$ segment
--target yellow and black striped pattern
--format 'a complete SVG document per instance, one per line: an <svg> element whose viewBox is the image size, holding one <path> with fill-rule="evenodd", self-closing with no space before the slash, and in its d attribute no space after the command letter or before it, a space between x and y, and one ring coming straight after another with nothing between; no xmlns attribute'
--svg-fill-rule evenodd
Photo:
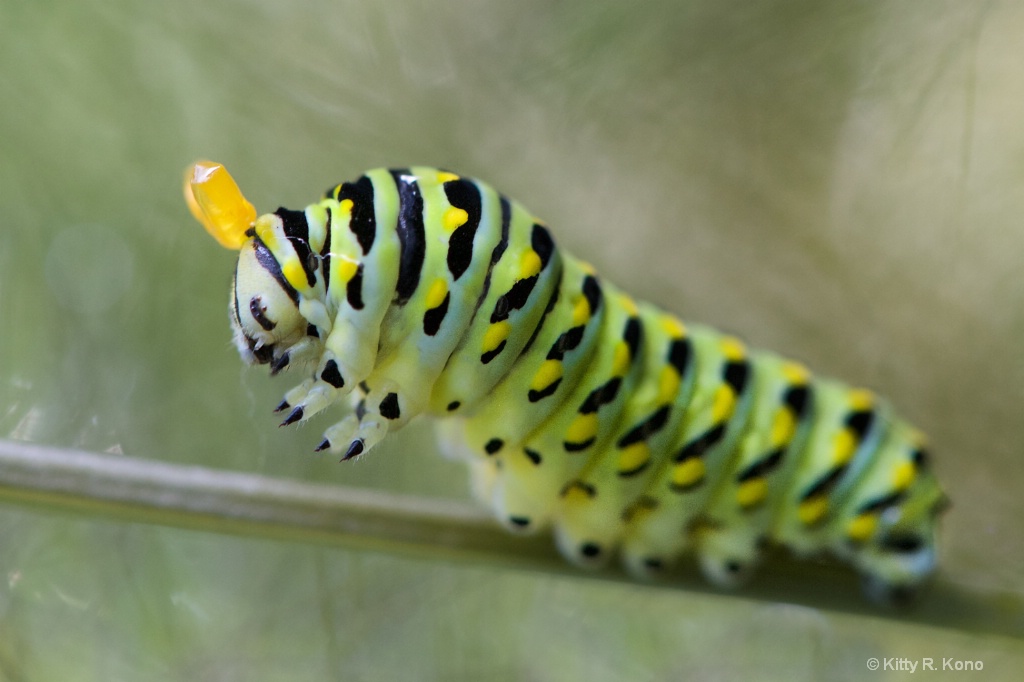
<svg viewBox="0 0 1024 682"><path fill-rule="evenodd" d="M869 391L814 377L802 364L746 347L741 341L634 301L585 263L558 249L544 224L522 207L482 183L428 167L373 171L331 188L322 200L298 211L283 209L256 218L231 181L192 180L193 211L222 243L239 250L230 311L237 345L247 361L269 364L273 373L298 366L308 376L278 407L288 424L304 421L350 394L354 413L327 429L320 447L355 458L421 412L440 417L443 448L470 463L475 491L512 531L553 528L561 550L576 563L596 566L618 551L631 571L645 576L663 570L688 548L696 551L709 578L722 585L736 584L750 572L766 543L782 544L804 555L828 550L855 565L879 593L903 592L923 581L935 566L935 521L945 499L928 467L923 437Z"/></svg>

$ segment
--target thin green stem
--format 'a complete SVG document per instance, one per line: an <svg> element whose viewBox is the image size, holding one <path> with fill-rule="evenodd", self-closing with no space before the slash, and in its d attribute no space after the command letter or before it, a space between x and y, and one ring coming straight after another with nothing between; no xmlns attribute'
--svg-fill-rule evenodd
<svg viewBox="0 0 1024 682"><path fill-rule="evenodd" d="M304 483L246 474L0 440L0 501L68 513L270 539L414 555L438 561L457 560L566 575L619 581L628 579L618 568L591 572L574 569L559 559L549 536L520 537L507 534L475 506L457 502L396 495L383 492ZM673 575L671 580L650 586L654 589L683 589L733 599L782 602L811 606L830 611L896 619L911 623L1016 637L1024 637L1024 600L1019 594L986 592L938 579L920 602L904 613L880 610L862 600L852 572L828 563L797 562L775 555L750 585L735 593L716 593L690 568Z"/></svg>

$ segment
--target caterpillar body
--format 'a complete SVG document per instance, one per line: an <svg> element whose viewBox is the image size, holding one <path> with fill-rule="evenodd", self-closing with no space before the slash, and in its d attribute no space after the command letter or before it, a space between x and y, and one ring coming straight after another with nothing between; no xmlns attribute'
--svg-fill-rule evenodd
<svg viewBox="0 0 1024 682"><path fill-rule="evenodd" d="M870 595L885 599L913 591L934 570L936 523L946 499L928 466L924 437L871 391L812 376L803 365L764 351L749 350L739 339L680 319L632 298L556 245L544 223L482 182L433 168L377 169L329 189L321 200L297 211L284 209L258 216L222 165L199 161L186 174L185 195L194 215L222 245L239 250L229 307L235 342L246 362L270 365L271 375L287 368L303 368L308 376L279 405L286 425L307 420L348 395L354 412L326 430L318 449L339 452L344 461L366 453L387 434L421 413L436 416L443 451L468 462L475 493L511 531L530 532L551 527L566 558L583 566L601 565L617 552L632 573L645 577L664 570L687 549L695 550L705 574L717 585L732 586L749 575L767 542L782 545L803 556L827 551L851 563L866 579Z"/></svg>

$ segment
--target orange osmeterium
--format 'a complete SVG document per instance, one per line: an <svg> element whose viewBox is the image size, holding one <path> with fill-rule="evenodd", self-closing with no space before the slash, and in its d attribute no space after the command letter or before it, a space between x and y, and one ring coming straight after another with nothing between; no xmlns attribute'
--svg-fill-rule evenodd
<svg viewBox="0 0 1024 682"><path fill-rule="evenodd" d="M235 250L240 249L246 238L245 234L257 218L256 209L244 197L234 180L223 165L209 161L198 161L186 170L183 188L186 201L193 215L222 246Z"/></svg>

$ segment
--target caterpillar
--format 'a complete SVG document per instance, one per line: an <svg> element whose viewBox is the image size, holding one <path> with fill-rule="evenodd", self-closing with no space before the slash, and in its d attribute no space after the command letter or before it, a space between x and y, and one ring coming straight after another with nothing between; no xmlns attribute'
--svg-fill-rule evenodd
<svg viewBox="0 0 1024 682"><path fill-rule="evenodd" d="M271 376L295 367L307 376L275 409L285 415L282 426L306 421L348 396L355 409L327 430L316 450L338 453L343 461L361 456L420 413L436 417L442 451L468 463L473 491L511 532L534 532L552 528L561 553L580 566L599 566L618 553L629 571L640 577L656 576L692 549L711 583L731 588L750 576L766 545L780 545L801 556L830 553L858 570L872 599L891 600L913 594L935 569L937 519L947 500L930 468L924 436L873 392L813 375L801 364L766 351L748 349L740 340L637 301L556 245L546 226L521 205L479 181L434 168L377 169L330 188L321 199L299 211L282 208L259 217L224 166L203 160L186 170L185 197L194 216L223 246L239 251L231 288L229 313L235 344L246 363L269 365Z"/></svg>

